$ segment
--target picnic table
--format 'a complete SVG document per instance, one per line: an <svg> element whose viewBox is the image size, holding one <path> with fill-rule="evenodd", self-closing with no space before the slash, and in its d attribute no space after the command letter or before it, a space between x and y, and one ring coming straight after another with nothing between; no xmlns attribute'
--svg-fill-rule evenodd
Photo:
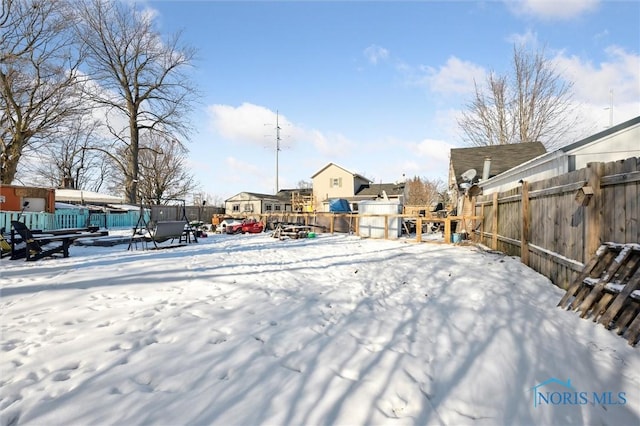
<svg viewBox="0 0 640 426"><path fill-rule="evenodd" d="M27 227L24 223L17 221L12 221L12 231L11 244L12 248L11 260L24 258L28 261L34 261L60 254L64 257L69 257L69 248L72 243L78 239L88 237L94 237L97 235L106 235L106 233L88 232L83 232L80 230L62 230L45 233L33 231ZM19 243L24 243L25 247L21 249L15 247ZM20 239L16 238L14 231L20 235Z"/></svg>
<svg viewBox="0 0 640 426"><path fill-rule="evenodd" d="M302 238L306 238L310 232L314 228L308 225L286 224L282 223L278 223L275 228L272 234L272 237L277 238L281 240L287 237L294 239Z"/></svg>

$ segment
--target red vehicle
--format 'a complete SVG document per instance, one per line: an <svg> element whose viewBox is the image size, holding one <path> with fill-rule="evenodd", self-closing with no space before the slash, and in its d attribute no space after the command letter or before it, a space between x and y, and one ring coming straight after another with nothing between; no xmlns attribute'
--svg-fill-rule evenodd
<svg viewBox="0 0 640 426"><path fill-rule="evenodd" d="M264 229L264 225L260 222L253 219L249 220L243 220L241 224L228 225L226 228L226 234L234 234L243 233L241 234L250 233L261 233Z"/></svg>

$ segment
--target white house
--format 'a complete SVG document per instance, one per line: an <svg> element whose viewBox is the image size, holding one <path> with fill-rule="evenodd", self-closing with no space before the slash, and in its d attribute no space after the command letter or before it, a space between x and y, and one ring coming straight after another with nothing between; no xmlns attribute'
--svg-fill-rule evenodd
<svg viewBox="0 0 640 426"><path fill-rule="evenodd" d="M277 195L273 195L248 192L241 192L225 200L225 214L231 216L247 216L263 214L276 213L287 211L291 211L291 201Z"/></svg>
<svg viewBox="0 0 640 426"><path fill-rule="evenodd" d="M521 179L532 182L542 180L560 175L583 168L590 162L610 162L640 156L640 116L632 119L556 150L539 156L514 167L488 179L478 183L484 194L503 192L518 186Z"/></svg>

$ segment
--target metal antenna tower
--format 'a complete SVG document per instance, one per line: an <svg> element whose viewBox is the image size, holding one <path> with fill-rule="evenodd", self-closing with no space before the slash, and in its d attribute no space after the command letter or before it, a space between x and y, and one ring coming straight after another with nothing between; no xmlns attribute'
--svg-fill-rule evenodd
<svg viewBox="0 0 640 426"><path fill-rule="evenodd" d="M275 194L277 194L279 190L279 160L280 142L281 138L280 137L280 131L281 129L279 125L279 114L277 109L276 114L276 147L275 158L276 162L275 177Z"/></svg>

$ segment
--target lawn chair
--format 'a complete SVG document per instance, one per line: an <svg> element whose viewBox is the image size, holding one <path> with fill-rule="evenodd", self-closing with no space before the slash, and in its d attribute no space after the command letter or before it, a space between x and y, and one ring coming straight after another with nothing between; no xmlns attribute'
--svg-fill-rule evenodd
<svg viewBox="0 0 640 426"><path fill-rule="evenodd" d="M23 223L18 221L12 221L11 223L15 231L19 234L26 246L23 250L15 248L15 244L12 244L12 252L11 259L19 259L25 257L27 261L34 261L42 259L46 257L55 257L55 255L60 254L65 258L69 256L69 247L76 239L96 235L92 233L56 234L58 235L48 234L40 234L34 235L30 229Z"/></svg>
<svg viewBox="0 0 640 426"><path fill-rule="evenodd" d="M5 229L4 227L0 229L0 258L8 256L12 254L12 249L11 245L6 239L4 235Z"/></svg>

